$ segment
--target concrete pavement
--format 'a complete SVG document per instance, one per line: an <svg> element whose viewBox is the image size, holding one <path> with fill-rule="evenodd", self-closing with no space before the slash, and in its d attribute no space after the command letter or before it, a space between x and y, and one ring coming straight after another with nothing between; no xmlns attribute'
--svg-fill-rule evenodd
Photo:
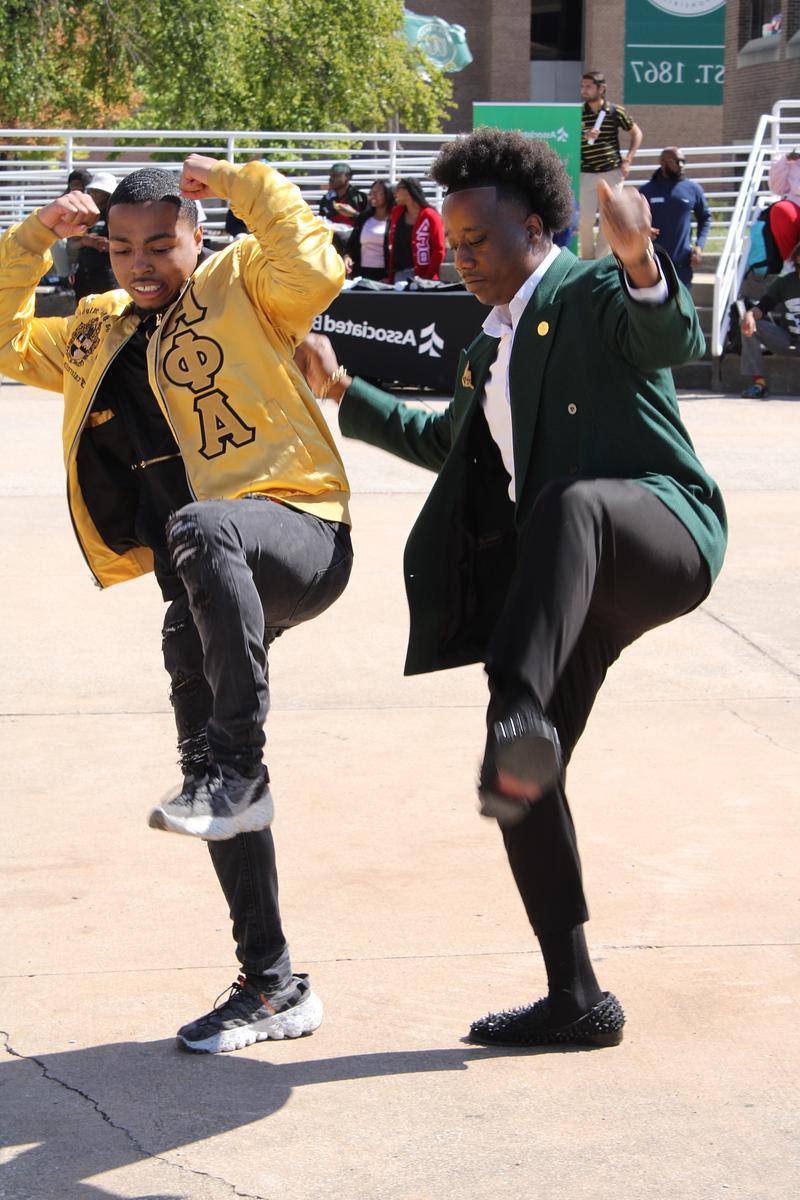
<svg viewBox="0 0 800 1200"><path fill-rule="evenodd" d="M0 975L0 1199L5 1200L223 1200L233 1196L365 1200L433 1200L451 1193L470 1200L651 1200L786 1197L798 1188L798 727L800 723L800 403L686 396L682 409L702 456L724 488L731 522L731 552L717 587L701 610L637 643L611 671L569 774L592 914L588 932L600 980L622 1000L629 1019L622 1047L592 1053L491 1051L461 1042L471 1019L493 1008L529 1002L544 991L543 972L494 827L474 812L474 779L481 746L484 686L478 667L406 680L401 676L407 624L400 566L402 545L433 476L350 441L343 444L354 493L356 562L350 588L330 613L278 641L272 655L273 710L268 725L284 918L297 969L310 970L327 1018L314 1037L213 1057L181 1055L172 1042L176 1026L205 1010L236 974L227 914L203 845L146 828L149 803L176 782L174 735L158 641L162 606L152 579L97 593L68 527L60 459L60 398L5 383L0 391L5 442L0 490L0 735L4 765Z"/></svg>

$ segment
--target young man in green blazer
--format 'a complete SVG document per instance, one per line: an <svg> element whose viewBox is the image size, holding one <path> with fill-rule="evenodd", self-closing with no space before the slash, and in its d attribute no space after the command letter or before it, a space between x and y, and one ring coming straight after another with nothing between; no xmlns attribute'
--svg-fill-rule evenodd
<svg viewBox="0 0 800 1200"><path fill-rule="evenodd" d="M493 310L459 364L453 401L441 415L414 409L339 369L327 338L302 345L298 357L313 387L339 401L341 430L439 473L408 540L404 563L411 622L406 674L484 661L489 683L488 730L479 790L482 811L500 823L512 872L543 953L548 979L548 997L526 1007L488 1016L472 1024L471 1038L486 1043L612 1045L620 1041L625 1017L615 996L599 988L582 931L587 917L576 839L564 789L564 771L609 666L640 634L701 604L721 566L726 542L725 509L718 489L699 463L679 414L670 368L702 354L703 340L694 306L667 256L653 254L649 208L639 193L601 187L602 220L614 257L582 262L552 245L552 233L569 223L571 191L561 160L544 144L511 132L483 129L445 146L433 166L432 177L448 191L442 213L457 268L468 290Z"/></svg>

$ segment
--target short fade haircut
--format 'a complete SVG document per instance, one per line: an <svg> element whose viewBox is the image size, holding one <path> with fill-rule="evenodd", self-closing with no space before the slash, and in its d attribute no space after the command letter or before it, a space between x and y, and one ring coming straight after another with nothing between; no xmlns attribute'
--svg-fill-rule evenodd
<svg viewBox="0 0 800 1200"><path fill-rule="evenodd" d="M573 216L573 198L571 184L560 157L543 141L527 137L518 131L483 128L444 145L429 172L436 182L447 189L448 194L471 188L495 186L499 196L525 206L526 214L534 213L539 216L547 232L552 233L568 228Z"/></svg>
<svg viewBox="0 0 800 1200"><path fill-rule="evenodd" d="M197 206L194 201L181 196L178 176L168 171L157 168L145 168L128 175L118 184L108 203L107 214L115 205L165 201L175 205L178 210L178 217L186 222L194 230L198 224Z"/></svg>

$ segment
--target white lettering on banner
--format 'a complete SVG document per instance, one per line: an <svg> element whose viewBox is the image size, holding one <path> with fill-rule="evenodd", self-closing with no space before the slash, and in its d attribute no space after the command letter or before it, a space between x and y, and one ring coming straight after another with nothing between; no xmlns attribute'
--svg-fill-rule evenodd
<svg viewBox="0 0 800 1200"><path fill-rule="evenodd" d="M337 320L327 314L315 316L312 326L312 331L330 334L338 334L364 340L372 340L389 344L416 347L419 354L427 354L432 357L440 357L445 340L436 333L435 322L421 329L418 338L413 329L390 329L374 326L366 322L355 322L351 319L345 320Z"/></svg>
<svg viewBox="0 0 800 1200"><path fill-rule="evenodd" d="M439 351L444 347L444 340L436 334L435 324L431 323L420 331L420 343L418 349L419 354L427 353L433 357L441 357Z"/></svg>
<svg viewBox="0 0 800 1200"><path fill-rule="evenodd" d="M418 227L416 241L417 261L419 265L427 265L431 262L430 249L430 220L426 217Z"/></svg>
<svg viewBox="0 0 800 1200"><path fill-rule="evenodd" d="M691 81L684 78L684 69L690 69L683 61L674 62L667 60L659 62L640 60L630 60L629 65L636 83L655 84L683 84ZM720 86L724 83L725 69L724 64L699 63L694 67L698 73L694 79L694 83L700 85L708 85L712 84Z"/></svg>

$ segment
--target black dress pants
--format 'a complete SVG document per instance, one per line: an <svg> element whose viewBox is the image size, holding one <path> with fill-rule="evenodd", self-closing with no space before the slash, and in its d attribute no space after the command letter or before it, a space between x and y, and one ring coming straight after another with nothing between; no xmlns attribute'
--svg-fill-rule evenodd
<svg viewBox="0 0 800 1200"><path fill-rule="evenodd" d="M202 775L210 756L224 763L260 761L264 738L263 725L269 706L268 646L284 630L314 617L330 606L345 588L353 561L348 528L261 497L228 501L203 501L184 506L171 520L167 533L175 569L187 590L171 602L164 619L162 646L165 666L169 674L182 768L185 775ZM208 843L208 850L230 910L238 960L246 973L261 976L267 989L285 986L291 977L290 957L281 922L275 850L270 828Z"/></svg>
<svg viewBox="0 0 800 1200"><path fill-rule="evenodd" d="M606 672L624 648L646 631L693 609L705 598L711 584L708 569L687 529L650 490L629 480L554 481L543 488L519 537L517 562L502 611L487 649L486 666L493 697L490 716L526 693L537 701L557 727L566 765L582 732ZM503 831L510 867L535 933L564 930L588 920L575 831L562 781L533 805L523 821Z"/></svg>

